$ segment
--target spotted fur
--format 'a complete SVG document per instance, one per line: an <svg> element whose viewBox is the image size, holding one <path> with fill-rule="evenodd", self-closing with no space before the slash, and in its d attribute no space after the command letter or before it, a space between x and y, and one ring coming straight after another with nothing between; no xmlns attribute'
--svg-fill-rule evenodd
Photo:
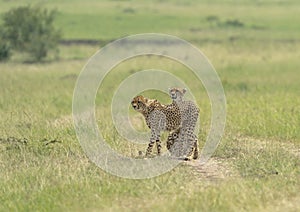
<svg viewBox="0 0 300 212"><path fill-rule="evenodd" d="M182 151L185 149L184 144L180 139L182 139L178 136L180 136L180 128L177 129L172 131L171 131L168 136L167 143L167 149L170 151L171 155L178 157L183 157L184 152ZM193 155L192 159L197 159L198 157L198 140L196 136L194 135L193 134L194 145L193 147L187 155L189 155L188 156L183 158L186 160L190 160L190 157L188 157L190 154L190 156Z"/></svg>
<svg viewBox="0 0 300 212"><path fill-rule="evenodd" d="M151 134L150 141L148 147L146 151L146 156L149 156L152 152L153 147L156 142L158 155L161 153L161 146L160 135L162 131L170 131L179 128L181 123L181 116L179 107L174 101L172 104L166 105L161 104L158 100L154 99L149 99L140 95L135 97L134 97L131 103L133 109L141 113L144 117L146 121L147 126L151 129Z"/></svg>
<svg viewBox="0 0 300 212"><path fill-rule="evenodd" d="M199 114L199 109L195 103L191 101L183 100L183 97L186 92L186 89L182 88L172 88L170 89L169 90L169 94L173 101L172 104L177 104L180 109L181 115L181 123L180 132L177 132L178 136L177 140L183 142L183 154L189 159L192 155L193 153L193 159L196 159L198 156L198 141L197 137L194 133L194 132L197 122Z"/></svg>

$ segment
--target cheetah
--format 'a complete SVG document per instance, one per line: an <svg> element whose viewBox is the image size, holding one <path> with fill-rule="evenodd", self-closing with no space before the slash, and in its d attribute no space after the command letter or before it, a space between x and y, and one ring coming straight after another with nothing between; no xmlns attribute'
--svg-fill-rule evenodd
<svg viewBox="0 0 300 212"><path fill-rule="evenodd" d="M176 132L178 134L178 138L174 140L185 141L183 142L184 148L183 147L184 154L188 156L186 157L189 159L193 153L193 159L196 159L198 156L198 140L194 132L199 114L199 109L194 102L185 100L183 100L183 97L186 92L186 88L170 88L169 90L169 94L173 101L172 104L177 104L180 109L181 115L181 121L180 133Z"/></svg>
<svg viewBox="0 0 300 212"><path fill-rule="evenodd" d="M168 105L161 104L158 100L154 99L149 99L140 95L133 98L131 104L134 110L141 113L144 117L146 121L147 126L151 129L151 134L150 141L148 147L146 151L146 157L152 153L153 146L156 141L157 151L158 155L162 154L161 153L161 146L160 135L162 131L169 131L174 130L180 127L181 121L180 107L174 102Z"/></svg>
<svg viewBox="0 0 300 212"><path fill-rule="evenodd" d="M179 138L180 134L180 128L171 131L168 136L167 141L167 148L171 154L177 157L182 157L182 151L181 151L183 147L182 142L181 143ZM185 160L190 160L190 159L189 155L193 154L193 159L197 159L198 157L198 146L197 141L198 143L197 137L194 135L193 134L194 145L190 152L187 155L189 156L182 158Z"/></svg>

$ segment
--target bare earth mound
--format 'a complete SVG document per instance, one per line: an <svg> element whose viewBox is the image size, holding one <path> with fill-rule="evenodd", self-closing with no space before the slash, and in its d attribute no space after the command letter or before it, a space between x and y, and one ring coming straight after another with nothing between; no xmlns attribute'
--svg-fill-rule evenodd
<svg viewBox="0 0 300 212"><path fill-rule="evenodd" d="M195 175L200 178L203 179L215 180L219 180L227 178L237 177L239 175L238 174L225 159L215 158L211 158L209 161L204 164L200 164L199 160L185 162L188 164L195 168Z"/></svg>

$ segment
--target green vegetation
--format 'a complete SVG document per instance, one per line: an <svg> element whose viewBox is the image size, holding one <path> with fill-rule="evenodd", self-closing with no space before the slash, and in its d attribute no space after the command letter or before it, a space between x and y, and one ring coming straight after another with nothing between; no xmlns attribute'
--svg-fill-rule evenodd
<svg viewBox="0 0 300 212"><path fill-rule="evenodd" d="M267 211L300 211L300 133L299 60L300 56L299 23L300 3L296 0L235 1L231 0L196 1L170 0L144 1L131 0L97 1L61 0L41 3L46 9L58 9L58 15L54 25L62 29L65 42L60 47L60 61L52 61L50 56L45 63L24 64L24 55L13 54L10 61L0 63L0 75L0 211L120 211ZM212 177L205 175L192 163L183 163L170 172L152 179L140 180L123 179L108 174L89 161L81 148L74 131L72 117L72 96L77 77L90 56L94 54L99 46L84 43L80 40L96 40L101 46L110 41L131 33L155 32L172 34L188 40L203 51L215 67L222 81L227 99L227 121L225 135L212 160L218 162L216 170L210 170L208 166L207 172L213 171ZM137 155L139 150L145 150L145 146L126 142L114 129L110 114L111 97L121 81L131 74L144 69L154 68L168 71L183 79L193 92L200 107L201 130L199 137L202 147L210 126L210 103L203 86L186 72L187 68L174 61L153 56L131 59L115 67L106 78L98 93L96 101L96 113L99 127L110 145L125 155ZM17 1L1 1L0 13L3 14L13 8L34 2L25 0L21 3ZM140 129L146 129L140 116L130 109L131 121ZM171 102L167 96L151 91L144 94L153 97L157 97L164 103Z"/></svg>
<svg viewBox="0 0 300 212"><path fill-rule="evenodd" d="M8 59L9 59L10 55L10 46L5 42L0 42L0 61L4 61Z"/></svg>
<svg viewBox="0 0 300 212"><path fill-rule="evenodd" d="M40 61L46 57L49 51L57 49L58 42L60 38L60 35L53 25L55 15L55 11L50 11L37 7L23 6L10 10L3 15L3 23L1 27L1 35L0 39L5 42L14 50L22 52L26 52L33 56L33 60ZM10 56L7 54L3 56Z"/></svg>

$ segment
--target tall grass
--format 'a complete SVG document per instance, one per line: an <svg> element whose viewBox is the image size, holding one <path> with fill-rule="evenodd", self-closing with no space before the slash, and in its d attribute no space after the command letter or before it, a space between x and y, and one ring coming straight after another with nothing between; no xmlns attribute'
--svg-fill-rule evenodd
<svg viewBox="0 0 300 212"><path fill-rule="evenodd" d="M191 1L161 1L160 6L149 2L131 1L72 1L73 8L68 0L58 2L47 2L46 7L57 7L61 13L56 23L63 27L65 39L98 39L109 40L129 34L155 30L180 36L189 40L203 51L212 62L221 78L227 98L227 123L224 137L212 160L220 161L219 167L235 174L219 178L203 177L196 166L192 166L188 163L182 163L170 172L152 179L138 180L123 179L108 174L89 161L81 148L74 131L72 117L72 96L77 77L89 57L97 50L99 46L80 45L62 46L60 61L49 61L38 64L24 64L20 55L5 63L0 64L0 211L92 211L96 210L113 211L148 211L152 210L167 211L299 211L300 168L299 159L300 140L299 127L300 122L299 73L299 49L297 21L300 6L297 1L245 1L237 3L233 1L206 1L202 4ZM184 66L165 58L155 57L140 57L125 62L114 68L99 89L96 100L96 112L99 128L105 135L110 146L125 155L136 156L140 150L145 151L145 146L134 145L124 140L115 130L111 118L110 110L111 98L119 83L129 75L144 69L154 68L166 70L185 80L190 87L200 107L201 130L198 137L202 148L210 127L210 103L205 90L202 85L189 74ZM148 130L136 113L130 109L129 113L132 123L139 123L138 130ZM168 96L161 93L151 91L143 94L157 98L164 103L170 103ZM21 4L16 1L1 2L0 12ZM237 27L234 19L244 24ZM84 16L85 23L78 21ZM166 11L162 5L172 9ZM216 18L206 19L209 15Z"/></svg>

